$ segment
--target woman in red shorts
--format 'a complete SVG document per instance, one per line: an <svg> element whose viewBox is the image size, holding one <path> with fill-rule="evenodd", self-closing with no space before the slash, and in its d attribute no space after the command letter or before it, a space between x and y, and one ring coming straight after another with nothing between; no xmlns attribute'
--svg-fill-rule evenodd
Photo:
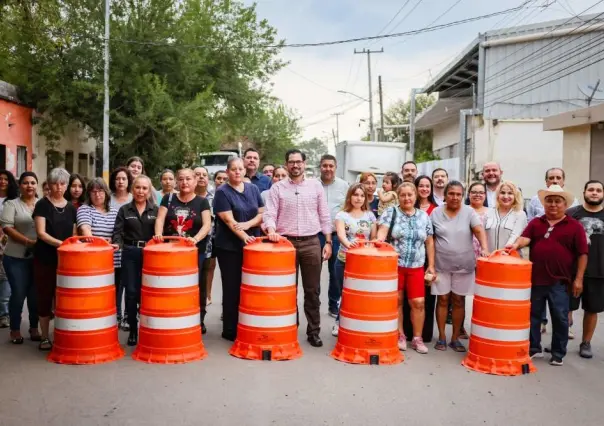
<svg viewBox="0 0 604 426"><path fill-rule="evenodd" d="M388 240L394 247L398 253L399 299L399 316L398 320L399 336L398 346L400 350L406 350L407 344L402 325L402 310L403 292L406 292L411 308L411 318L413 329L412 348L423 355L429 351L422 340L422 332L425 315L425 291L424 282L425 278L435 279L433 231L432 224L427 213L415 207L417 196L417 190L414 184L409 182L403 182L398 189L399 205L386 210L378 221L379 226L377 239L383 241ZM423 269L427 258L427 269Z"/></svg>

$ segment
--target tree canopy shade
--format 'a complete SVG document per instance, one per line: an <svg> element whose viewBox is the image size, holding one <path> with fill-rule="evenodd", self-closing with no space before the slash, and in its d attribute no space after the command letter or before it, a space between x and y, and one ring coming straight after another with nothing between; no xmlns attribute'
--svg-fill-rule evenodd
<svg viewBox="0 0 604 426"><path fill-rule="evenodd" d="M299 131L296 117L269 94L269 78L286 64L279 59L280 47L265 47L283 44L267 21L258 19L254 6L247 7L237 0L111 0L110 71L110 148L112 166L122 164L128 156L138 155L144 158L149 172L155 174L167 164L194 164L197 153L218 149L223 142L245 138L255 141L266 161L291 146ZM43 113L40 130L51 142L57 140L67 122L75 122L85 126L94 138L101 138L103 115L103 78L104 0L7 0L0 8L0 79L19 86L21 99Z"/></svg>
<svg viewBox="0 0 604 426"><path fill-rule="evenodd" d="M318 166L320 161L321 156L328 153L327 147L323 140L315 137L309 140L305 141L299 143L297 147L299 149L306 154L307 160L306 159L307 165Z"/></svg>

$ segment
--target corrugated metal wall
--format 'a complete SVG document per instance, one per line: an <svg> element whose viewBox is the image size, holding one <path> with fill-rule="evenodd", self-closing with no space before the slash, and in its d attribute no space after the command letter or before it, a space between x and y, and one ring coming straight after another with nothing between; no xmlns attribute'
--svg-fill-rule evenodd
<svg viewBox="0 0 604 426"><path fill-rule="evenodd" d="M602 81L600 88L604 90L604 31L599 30L595 32L508 45L490 47L486 49L485 99L483 110L485 118L497 119L516 118L540 118L577 109L586 106L585 97L578 89L579 84L595 84L600 77ZM592 105L601 102L593 100Z"/></svg>

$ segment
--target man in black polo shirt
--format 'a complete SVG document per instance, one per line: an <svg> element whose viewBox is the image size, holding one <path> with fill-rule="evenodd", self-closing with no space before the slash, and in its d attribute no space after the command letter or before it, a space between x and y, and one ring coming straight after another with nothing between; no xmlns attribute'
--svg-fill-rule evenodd
<svg viewBox="0 0 604 426"><path fill-rule="evenodd" d="M604 186L601 181L591 180L584 185L584 201L582 205L573 207L566 211L568 215L578 220L585 230L589 245L589 252L583 287L583 292L580 297L571 299L571 310L578 310L580 301L584 311L583 324L583 337L580 346L580 356L584 358L592 358L591 342L596 326L598 318L598 313L604 312L604 210L603 206L604 196Z"/></svg>

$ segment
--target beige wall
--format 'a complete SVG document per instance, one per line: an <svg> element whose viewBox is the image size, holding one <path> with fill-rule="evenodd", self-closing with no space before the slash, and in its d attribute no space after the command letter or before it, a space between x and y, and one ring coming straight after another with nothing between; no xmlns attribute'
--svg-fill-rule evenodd
<svg viewBox="0 0 604 426"><path fill-rule="evenodd" d="M67 165L63 162L62 166L68 168L74 173L78 173L88 178L95 177L96 147L97 144L95 139L90 138L84 129L76 125L69 125L60 140L56 149L64 156L66 160L73 159L71 164ZM46 138L38 134L36 125L32 131L32 137L33 153L35 157L33 161L33 170L38 176L41 182L45 180L48 172L48 159L46 154L47 144ZM91 165L91 156L93 160Z"/></svg>
<svg viewBox="0 0 604 426"><path fill-rule="evenodd" d="M590 124L585 126L575 127L564 130L563 141L563 166L566 175L565 186L575 197L580 200L583 187L586 181L590 179L590 167L591 135Z"/></svg>
<svg viewBox="0 0 604 426"><path fill-rule="evenodd" d="M433 144L432 148L433 152L437 153L443 148L458 144L460 132L459 131L459 120L454 120L449 122L439 124L433 128ZM456 148L454 151L456 152Z"/></svg>

